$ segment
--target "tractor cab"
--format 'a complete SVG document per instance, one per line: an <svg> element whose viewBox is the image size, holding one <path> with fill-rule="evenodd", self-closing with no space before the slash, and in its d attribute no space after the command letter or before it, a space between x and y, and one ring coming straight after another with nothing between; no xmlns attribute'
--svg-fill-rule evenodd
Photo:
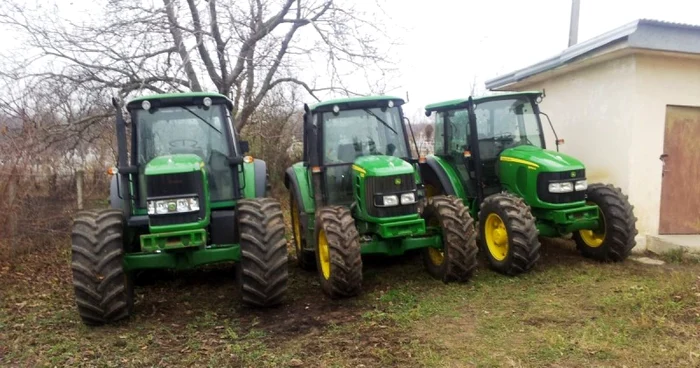
<svg viewBox="0 0 700 368"><path fill-rule="evenodd" d="M539 91L491 96L475 99L454 100L426 106L426 114L430 115L435 111L435 154L443 157L457 167L470 198L485 197L503 190L499 169L503 152L510 149L526 151L541 150L546 147L536 100L540 95Z"/></svg>
<svg viewBox="0 0 700 368"><path fill-rule="evenodd" d="M377 184L381 186L383 181L392 181L397 178L403 180L401 187L407 191L405 197L412 195L411 203L397 201L396 206L404 209L393 212L408 214L415 213L414 206L404 206L416 204L416 185L413 175L413 168L409 162L412 160L408 143L408 135L404 127L401 99L388 97L377 99L358 99L344 102L330 101L312 106L306 117L308 122L307 139L312 139L316 142L313 152L305 152L309 157L316 156L310 161L317 161L317 166L324 168L322 179L323 204L350 205L355 199L352 179L353 173L367 174L367 170L381 177L390 174L386 179L378 179ZM380 198L379 202L371 201L368 205L372 207L380 202L384 203ZM390 203L379 205L391 207ZM365 179L363 175L358 179Z"/></svg>

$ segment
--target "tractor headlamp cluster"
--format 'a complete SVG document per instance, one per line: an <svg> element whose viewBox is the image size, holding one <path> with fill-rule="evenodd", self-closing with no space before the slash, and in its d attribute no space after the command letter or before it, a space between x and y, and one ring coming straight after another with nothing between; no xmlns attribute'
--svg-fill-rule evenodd
<svg viewBox="0 0 700 368"><path fill-rule="evenodd" d="M159 215L175 213L183 213L196 212L200 210L198 199L197 197L187 197L183 198L176 198L157 200L148 200L147 203L148 215Z"/></svg>
<svg viewBox="0 0 700 368"><path fill-rule="evenodd" d="M548 184L548 189L550 193L567 193L575 191L583 191L587 189L587 180L580 180L573 182L556 182Z"/></svg>
<svg viewBox="0 0 700 368"><path fill-rule="evenodd" d="M407 205L416 203L416 194L413 192L406 192L406 193L383 195L375 195L375 206L380 207L391 207L401 205Z"/></svg>

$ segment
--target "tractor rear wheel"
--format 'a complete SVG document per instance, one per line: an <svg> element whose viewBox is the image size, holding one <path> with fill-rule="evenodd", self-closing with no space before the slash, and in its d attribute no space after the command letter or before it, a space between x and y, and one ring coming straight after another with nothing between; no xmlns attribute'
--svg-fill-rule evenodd
<svg viewBox="0 0 700 368"><path fill-rule="evenodd" d="M428 226L441 228L443 248L439 249L431 247L423 249L423 262L429 274L433 277L447 283L451 281L462 282L471 278L477 266L477 257L478 249L476 241L476 233L473 220L467 207L457 197L440 195L429 198L423 212L423 216Z"/></svg>
<svg viewBox="0 0 700 368"><path fill-rule="evenodd" d="M124 219L121 210L108 209L97 212L79 212L74 221L72 232L72 257L71 265L76 303L83 323L90 325L100 325L114 322L127 318L132 313L134 296L132 276L123 268L123 227Z"/></svg>
<svg viewBox="0 0 700 368"><path fill-rule="evenodd" d="M288 275L288 254L286 246L283 215L279 202L271 198L242 199L238 203L238 222L240 233L240 242L241 256L240 261L236 268L242 301L249 306L260 307L267 307L279 304L283 301L287 289Z"/></svg>
<svg viewBox="0 0 700 368"><path fill-rule="evenodd" d="M617 262L626 259L636 244L635 237L638 233L636 226L636 218L633 212L633 207L629 202L627 196L622 193L621 189L613 186L597 183L589 186L586 192L587 202L598 206L602 225L598 229L588 230L581 230L574 232L573 237L579 250L585 257L608 262Z"/></svg>
<svg viewBox="0 0 700 368"><path fill-rule="evenodd" d="M479 215L479 231L481 247L486 254L492 269L507 275L516 275L529 271L539 259L540 244L534 216L523 199L508 193L499 193L487 197L481 204Z"/></svg>
<svg viewBox="0 0 700 368"><path fill-rule="evenodd" d="M314 252L305 249L306 245L305 232L305 227L301 222L301 212L300 212L296 196L292 190L290 193L290 210L293 242L295 247L295 252L298 264L301 269L309 271L314 270L316 266Z"/></svg>
<svg viewBox="0 0 700 368"><path fill-rule="evenodd" d="M326 294L333 299L358 295L362 286L362 270L363 266L360 247L359 236L354 220L349 209L341 206L329 206L319 210L316 219L316 258L321 287Z"/></svg>

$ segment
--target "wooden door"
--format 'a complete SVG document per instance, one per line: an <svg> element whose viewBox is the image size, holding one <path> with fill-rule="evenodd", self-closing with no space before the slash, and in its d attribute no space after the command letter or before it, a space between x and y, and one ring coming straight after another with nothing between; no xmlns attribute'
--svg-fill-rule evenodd
<svg viewBox="0 0 700 368"><path fill-rule="evenodd" d="M663 172L660 211L660 219L659 234L700 234L700 107L674 106L667 106L666 111L664 146L664 151L661 158L663 162Z"/></svg>

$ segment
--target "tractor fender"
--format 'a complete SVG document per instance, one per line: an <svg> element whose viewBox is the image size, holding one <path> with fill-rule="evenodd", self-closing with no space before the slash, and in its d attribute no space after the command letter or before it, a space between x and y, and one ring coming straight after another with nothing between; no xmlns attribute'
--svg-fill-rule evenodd
<svg viewBox="0 0 700 368"><path fill-rule="evenodd" d="M110 193L109 200L111 209L116 209L123 210L123 199L119 197L120 191L126 190L121 184L120 175L112 175L110 183Z"/></svg>
<svg viewBox="0 0 700 368"><path fill-rule="evenodd" d="M255 192L255 197L257 198L266 197L267 179L267 165L265 161L256 159L253 163L254 165Z"/></svg>
<svg viewBox="0 0 700 368"><path fill-rule="evenodd" d="M421 175L426 182L426 177L430 177L431 175L438 180L442 190L446 195L456 195L455 187L460 183L455 183L451 180L446 171L443 167L438 161L435 156L427 156L425 164L421 164Z"/></svg>
<svg viewBox="0 0 700 368"><path fill-rule="evenodd" d="M286 188L294 193L294 196L297 200L297 205L303 214L313 214L315 211L315 206L313 201L313 197L311 189L306 179L306 168L302 165L295 165L285 169L285 174L284 183Z"/></svg>

